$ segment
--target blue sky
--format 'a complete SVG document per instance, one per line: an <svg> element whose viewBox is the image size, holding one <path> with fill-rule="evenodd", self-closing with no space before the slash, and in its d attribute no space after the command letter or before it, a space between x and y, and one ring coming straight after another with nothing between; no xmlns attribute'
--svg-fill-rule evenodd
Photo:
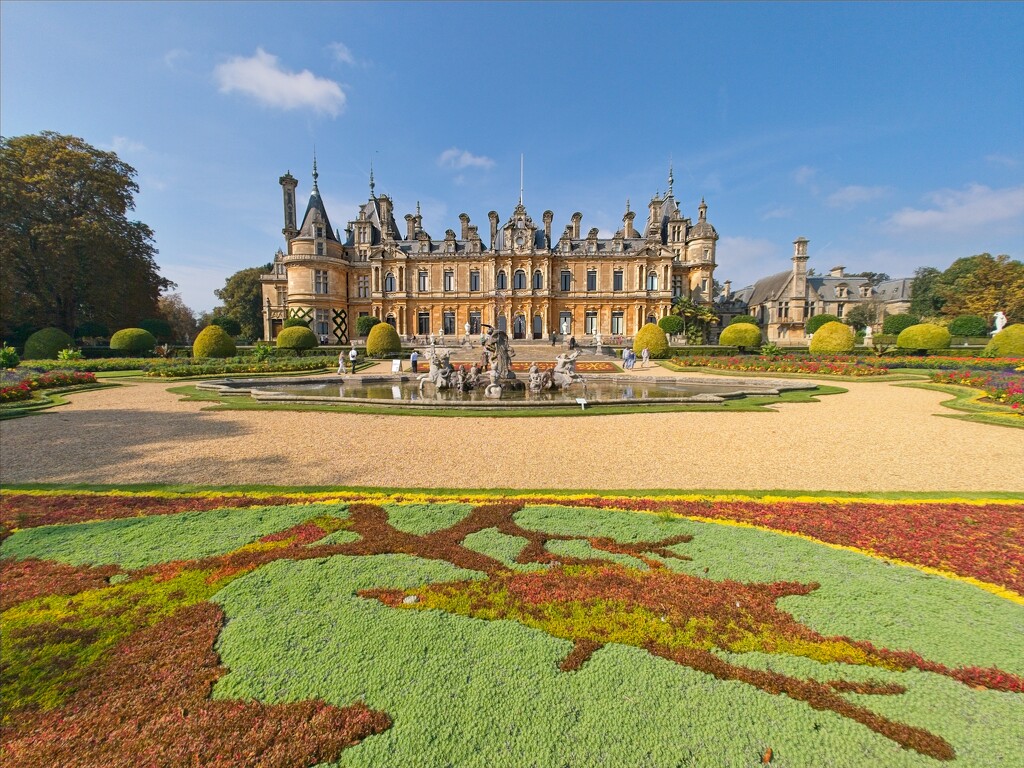
<svg viewBox="0 0 1024 768"><path fill-rule="evenodd" d="M810 265L822 272L835 264L904 276L923 264L944 268L956 258L985 251L1024 257L1024 11L1022 3L655 3L417 3L30 3L5 0L0 8L0 129L5 137L50 130L78 135L99 148L113 149L139 171L136 217L155 229L159 266L194 310L215 306L213 291L235 270L268 262L283 244L279 176L289 170L300 180L299 198L308 196L314 144L323 195L333 224L342 229L367 197L370 162L380 191L393 196L399 222L421 202L425 229L438 239L466 211L485 233L489 209L507 218L519 197L520 154L525 155L525 204L536 221L550 207L557 233L579 209L584 228L619 229L627 197L642 219L652 194L666 189L669 161L674 162L676 198L692 218L703 195L720 236L716 277L739 286L788 267L794 238L809 237Z"/></svg>

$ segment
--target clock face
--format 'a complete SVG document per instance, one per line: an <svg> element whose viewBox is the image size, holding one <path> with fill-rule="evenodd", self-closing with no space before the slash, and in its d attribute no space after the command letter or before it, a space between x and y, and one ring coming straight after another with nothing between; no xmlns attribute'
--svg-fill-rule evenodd
<svg viewBox="0 0 1024 768"><path fill-rule="evenodd" d="M523 247L525 243L525 238L521 233L516 239L516 245L519 247Z"/></svg>

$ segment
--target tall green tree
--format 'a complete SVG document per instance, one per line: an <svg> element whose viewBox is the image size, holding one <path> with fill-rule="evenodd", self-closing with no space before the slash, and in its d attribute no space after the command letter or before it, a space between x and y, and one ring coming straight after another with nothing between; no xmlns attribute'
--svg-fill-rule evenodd
<svg viewBox="0 0 1024 768"><path fill-rule="evenodd" d="M910 312L919 317L928 317L937 315L943 303L936 291L937 287L936 282L942 275L941 271L933 267L925 267L916 269L911 289L911 301Z"/></svg>
<svg viewBox="0 0 1024 768"><path fill-rule="evenodd" d="M227 278L224 288L215 290L215 294L224 304L215 314L230 317L238 321L241 327L241 335L253 340L261 338L263 333L262 292L260 277L271 271L273 265L269 263L262 266L244 269Z"/></svg>
<svg viewBox="0 0 1024 768"><path fill-rule="evenodd" d="M1011 322L1024 322L1024 262L1010 259L1008 255L993 256L985 253L956 260L937 280L936 291L943 301L942 314L951 317L959 315L977 315L988 318L997 310L1003 311Z"/></svg>
<svg viewBox="0 0 1024 768"><path fill-rule="evenodd" d="M180 343L190 343L199 330L195 314L185 303L180 294L172 293L160 297L158 301L158 308L160 316L170 324L174 332L174 339Z"/></svg>
<svg viewBox="0 0 1024 768"><path fill-rule="evenodd" d="M134 196L138 191L134 168L120 160L115 153L98 150L76 136L46 132L0 140L0 334L24 326L56 326L70 333L87 320L116 328L135 325L140 319L156 315L159 292L175 285L158 274L152 230L142 222L129 220L127 213L134 209Z"/></svg>

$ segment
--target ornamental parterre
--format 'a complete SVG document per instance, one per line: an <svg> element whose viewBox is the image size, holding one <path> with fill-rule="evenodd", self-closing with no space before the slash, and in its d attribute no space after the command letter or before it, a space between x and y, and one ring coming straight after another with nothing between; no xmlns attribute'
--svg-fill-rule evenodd
<svg viewBox="0 0 1024 768"><path fill-rule="evenodd" d="M418 764L750 765L769 753L781 765L923 765L965 758L968 765L1010 764L1020 753L1012 725L1024 706L1024 666L1014 634L1024 608L1022 504L1012 501L890 501L706 497L496 496L407 494L3 492L5 539L0 547L0 697L5 765L305 765L344 760L346 765Z"/></svg>

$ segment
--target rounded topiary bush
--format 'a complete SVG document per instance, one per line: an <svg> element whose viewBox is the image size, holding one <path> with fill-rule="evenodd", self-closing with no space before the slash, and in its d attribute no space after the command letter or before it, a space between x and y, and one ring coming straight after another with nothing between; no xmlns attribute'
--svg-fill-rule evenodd
<svg viewBox="0 0 1024 768"><path fill-rule="evenodd" d="M661 359L669 357L669 346L667 337L664 330L654 323L647 323L640 330L634 339L633 349L636 354L642 354L644 348L648 349L650 357L654 359Z"/></svg>
<svg viewBox="0 0 1024 768"><path fill-rule="evenodd" d="M367 336L372 328L376 325L381 322L378 318L370 315L364 315L357 318L356 325L357 331L357 335L361 337Z"/></svg>
<svg viewBox="0 0 1024 768"><path fill-rule="evenodd" d="M1006 327L1001 331L995 334L982 353L988 356L1011 357L1024 357L1024 324L1014 324Z"/></svg>
<svg viewBox="0 0 1024 768"><path fill-rule="evenodd" d="M882 330L884 334L897 335L907 328L920 323L920 318L916 316L908 314L895 314L889 315L884 318Z"/></svg>
<svg viewBox="0 0 1024 768"><path fill-rule="evenodd" d="M949 348L951 340L951 335L948 329L938 325L927 323L921 323L909 327L900 332L897 341L897 347L912 350L923 351Z"/></svg>
<svg viewBox="0 0 1024 768"><path fill-rule="evenodd" d="M215 325L210 325L203 329L196 337L193 344L193 358L223 358L232 357L237 354L237 349L234 341L222 327Z"/></svg>
<svg viewBox="0 0 1024 768"><path fill-rule="evenodd" d="M285 329L293 327L302 327L309 328L309 321L307 320L295 317L285 319L282 326Z"/></svg>
<svg viewBox="0 0 1024 768"><path fill-rule="evenodd" d="M832 322L837 322L840 320L837 316L829 314L822 314L811 317L807 320L805 326L805 333L809 335L816 334L819 329L826 324Z"/></svg>
<svg viewBox="0 0 1024 768"><path fill-rule="evenodd" d="M153 334L142 328L128 328L116 331L110 339L109 345L112 350L119 350L135 354L140 354L152 351L156 347L157 340Z"/></svg>
<svg viewBox="0 0 1024 768"><path fill-rule="evenodd" d="M832 321L821 326L814 334L810 344L809 351L813 354L846 354L853 351L856 340L854 330L849 326L837 321Z"/></svg>
<svg viewBox="0 0 1024 768"><path fill-rule="evenodd" d="M314 348L319 345L315 334L307 327L296 327L285 328L277 335L276 344L279 349L283 349L295 351L300 351Z"/></svg>
<svg viewBox="0 0 1024 768"><path fill-rule="evenodd" d="M985 336L988 332L988 325L985 319L976 315L962 315L955 318L949 326L949 331L953 336L970 337L980 337Z"/></svg>
<svg viewBox="0 0 1024 768"><path fill-rule="evenodd" d="M59 328L49 327L38 331L29 336L25 343L23 359L32 360L57 359L57 355L60 350L74 347L74 342L68 334Z"/></svg>
<svg viewBox="0 0 1024 768"><path fill-rule="evenodd" d="M751 323L735 323L728 326L723 330L718 343L724 346L734 346L742 349L755 347L759 347L762 342L762 335L759 327Z"/></svg>
<svg viewBox="0 0 1024 768"><path fill-rule="evenodd" d="M667 335L674 335L682 333L684 328L684 322L682 317L675 315L669 315L658 320L658 325Z"/></svg>
<svg viewBox="0 0 1024 768"><path fill-rule="evenodd" d="M367 340L366 353L368 357L380 358L395 355L401 352L401 341L395 328L389 323L378 323L370 329Z"/></svg>
<svg viewBox="0 0 1024 768"><path fill-rule="evenodd" d="M729 320L729 325L740 324L749 324L757 326L759 325L757 318L750 315L738 315Z"/></svg>

